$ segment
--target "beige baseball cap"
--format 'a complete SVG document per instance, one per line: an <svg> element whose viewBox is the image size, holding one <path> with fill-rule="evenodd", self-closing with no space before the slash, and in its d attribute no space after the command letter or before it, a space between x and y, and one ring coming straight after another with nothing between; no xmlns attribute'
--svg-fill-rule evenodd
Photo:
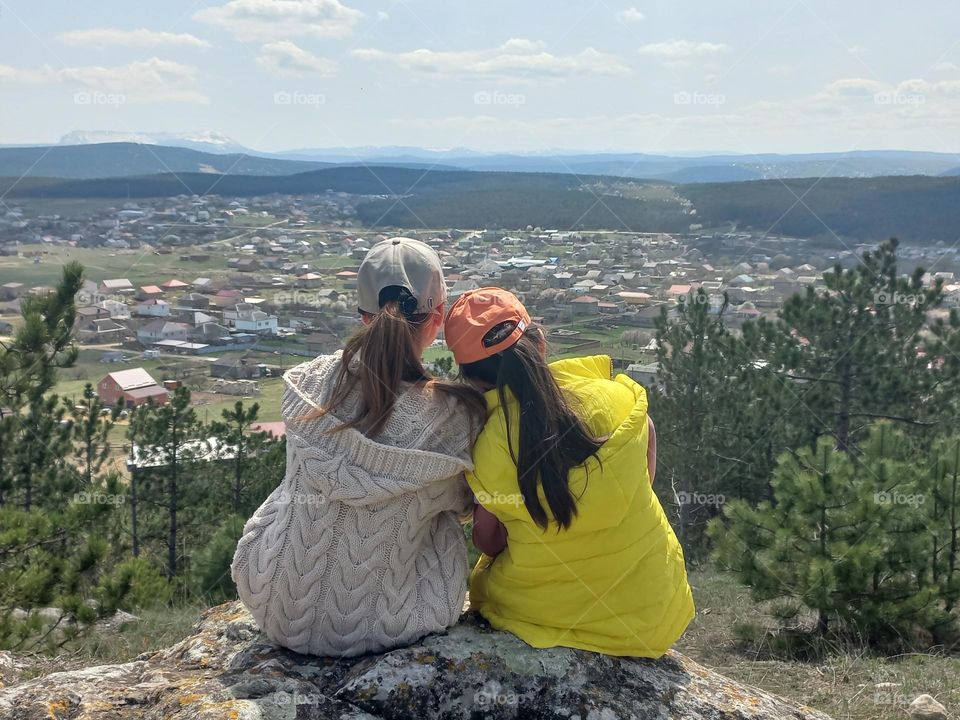
<svg viewBox="0 0 960 720"><path fill-rule="evenodd" d="M419 240L403 237L395 237L377 243L370 249L360 265L357 278L357 291L358 309L363 313L374 314L387 302L397 298L394 289L405 288L416 301L416 314L425 314L441 306L446 301L446 291L440 258L430 246Z"/></svg>

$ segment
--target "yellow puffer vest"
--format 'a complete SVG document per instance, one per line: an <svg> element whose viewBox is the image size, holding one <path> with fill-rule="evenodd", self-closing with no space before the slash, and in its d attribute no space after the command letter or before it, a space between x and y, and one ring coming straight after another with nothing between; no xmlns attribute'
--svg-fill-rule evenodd
<svg viewBox="0 0 960 720"><path fill-rule="evenodd" d="M646 459L648 436L646 394L644 388L623 374L611 380L612 366L608 355L557 361L549 366L558 383L594 437L608 437L596 457L570 472L569 483L577 500L577 514L568 529L559 531L553 522L545 532L533 522L520 496L516 468L509 451L504 414L495 389L485 394L490 416L473 449L474 470L466 476L479 502L507 526L507 548L493 560L484 555L472 573L470 585L471 604L497 629L510 631L534 647L568 646L611 655L659 657L678 639L694 616L694 603L686 575L682 549L649 482ZM509 401L514 447L518 447L518 410L513 398ZM549 517L551 513L541 491L540 500Z"/></svg>

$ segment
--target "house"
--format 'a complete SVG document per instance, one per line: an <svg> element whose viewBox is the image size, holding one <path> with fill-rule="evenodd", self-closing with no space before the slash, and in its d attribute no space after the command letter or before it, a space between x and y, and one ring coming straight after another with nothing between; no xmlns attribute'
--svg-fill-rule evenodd
<svg viewBox="0 0 960 720"><path fill-rule="evenodd" d="M79 324L85 323L93 320L111 317L109 311L104 308L97 306L84 306L76 309L76 323Z"/></svg>
<svg viewBox="0 0 960 720"><path fill-rule="evenodd" d="M130 319L131 315L129 306L125 303L118 300L108 299L98 302L96 306L102 308L108 312L110 318L117 320L125 320Z"/></svg>
<svg viewBox="0 0 960 720"><path fill-rule="evenodd" d="M263 374L262 363L252 362L246 358L240 357L233 357L228 355L223 357L219 358L210 365L210 373L212 377L236 380L244 379L247 380L260 378Z"/></svg>
<svg viewBox="0 0 960 720"><path fill-rule="evenodd" d="M621 291L615 295L628 305L648 305L652 300L652 296L648 293L632 291Z"/></svg>
<svg viewBox="0 0 960 720"><path fill-rule="evenodd" d="M0 286L0 300L6 301L16 299L26 292L26 287L24 283L16 282L7 282Z"/></svg>
<svg viewBox="0 0 960 720"><path fill-rule="evenodd" d="M142 286L137 292L136 296L138 300L145 300L162 297L164 293L164 290L158 286L154 285L149 285L147 286Z"/></svg>
<svg viewBox="0 0 960 720"><path fill-rule="evenodd" d="M128 279L122 278L116 279L108 279L101 281L100 285L98 289L101 294L112 294L121 293L126 294L135 292L132 284Z"/></svg>
<svg viewBox="0 0 960 720"><path fill-rule="evenodd" d="M570 303L574 315L581 315L594 314L599 312L599 299L588 295L584 295L571 300Z"/></svg>
<svg viewBox="0 0 960 720"><path fill-rule="evenodd" d="M124 341L128 334L128 329L123 325L110 318L99 318L76 324L75 334L79 342L89 344L97 344L116 343Z"/></svg>
<svg viewBox="0 0 960 720"><path fill-rule="evenodd" d="M151 401L159 405L167 404L169 392L157 383L147 371L142 368L134 368L126 370L109 373L100 380L97 386L98 395L106 406L116 406L122 397L126 406L134 407Z"/></svg>
<svg viewBox="0 0 960 720"><path fill-rule="evenodd" d="M237 261L236 265L236 269L241 272L253 272L261 268L260 262L255 258L245 258Z"/></svg>
<svg viewBox="0 0 960 720"><path fill-rule="evenodd" d="M189 287L188 283L179 280L175 278L171 278L159 286L167 291L176 291L183 290Z"/></svg>
<svg viewBox="0 0 960 720"><path fill-rule="evenodd" d="M197 342L216 345L228 344L233 342L230 329L214 321L207 321L209 322L198 323L190 333L190 337Z"/></svg>
<svg viewBox="0 0 960 720"><path fill-rule="evenodd" d="M693 290L693 286L689 284L673 284L667 289L666 293L667 299L677 300L688 295Z"/></svg>
<svg viewBox="0 0 960 720"><path fill-rule="evenodd" d="M150 344L164 340L186 340L189 329L188 325L181 323L172 322L162 319L156 319L139 328L137 332L137 340L143 344Z"/></svg>
<svg viewBox="0 0 960 720"><path fill-rule="evenodd" d="M276 334L278 323L278 316L270 315L260 310L252 309L248 310L238 311L236 317L233 322L233 325L237 330L265 334Z"/></svg>
<svg viewBox="0 0 960 720"><path fill-rule="evenodd" d="M337 337L329 333L313 333L305 339L306 350L317 355L331 353L339 349L342 343Z"/></svg>
<svg viewBox="0 0 960 720"><path fill-rule="evenodd" d="M170 316L171 308L169 303L161 299L148 299L138 303L136 310L138 315L154 317L165 317Z"/></svg>
<svg viewBox="0 0 960 720"><path fill-rule="evenodd" d="M210 307L210 299L205 295L198 293L189 293L180 298L179 303L178 303L180 307L193 309L204 310Z"/></svg>
<svg viewBox="0 0 960 720"><path fill-rule="evenodd" d="M321 275L314 272L307 272L296 277L296 286L304 288L318 288L323 285L324 277Z"/></svg>
<svg viewBox="0 0 960 720"><path fill-rule="evenodd" d="M659 364L655 362L650 364L634 363L627 366L625 374L636 382L648 388L658 386L657 375L659 368Z"/></svg>

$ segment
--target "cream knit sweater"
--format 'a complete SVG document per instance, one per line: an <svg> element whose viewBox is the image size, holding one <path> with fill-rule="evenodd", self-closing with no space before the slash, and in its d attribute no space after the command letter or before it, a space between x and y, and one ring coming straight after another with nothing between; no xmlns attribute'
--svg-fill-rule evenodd
<svg viewBox="0 0 960 720"><path fill-rule="evenodd" d="M330 415L310 421L297 420L327 402L341 361L339 353L296 366L286 373L282 412L286 422L287 462L284 480L246 523L231 568L240 597L270 641L301 653L329 656L352 656L406 645L426 634L455 625L463 607L468 566L464 535L456 515L471 507L471 496L462 474L471 467L469 456L469 421L465 410L451 398L413 386L406 386L384 431L372 439L355 430L325 433L341 421ZM341 418L354 416L360 401L358 390L336 413Z"/></svg>

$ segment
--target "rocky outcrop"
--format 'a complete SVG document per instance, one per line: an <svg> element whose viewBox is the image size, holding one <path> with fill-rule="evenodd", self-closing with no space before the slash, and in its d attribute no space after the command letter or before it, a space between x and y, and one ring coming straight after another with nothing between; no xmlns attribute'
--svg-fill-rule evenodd
<svg viewBox="0 0 960 720"><path fill-rule="evenodd" d="M790 719L830 720L811 709L734 682L674 652L656 661L608 657L566 648L536 650L510 635L492 630L473 613L445 634L430 636L411 647L373 656L343 660L303 656L265 644L247 611L237 602L209 609L188 637L171 647L125 663L54 673L0 689L0 717L5 720L234 719L360 719L505 718L581 720L615 720L619 718Z"/></svg>

